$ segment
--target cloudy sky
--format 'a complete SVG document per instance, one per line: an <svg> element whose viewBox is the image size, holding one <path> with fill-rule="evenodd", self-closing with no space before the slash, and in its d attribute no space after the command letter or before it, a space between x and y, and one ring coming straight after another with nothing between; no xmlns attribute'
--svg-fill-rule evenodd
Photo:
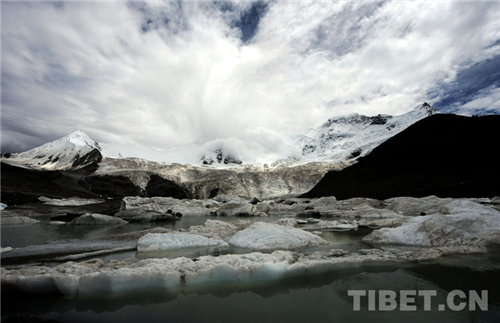
<svg viewBox="0 0 500 323"><path fill-rule="evenodd" d="M367 115L404 113L426 101L442 112L468 115L500 113L500 2L431 1L365 2L336 1L188 2L101 2L97 1L21 2L1 1L1 120L2 152L24 151L80 129L112 151L126 155L169 161L183 161L201 157L198 147L205 149L225 147L244 160L258 162L295 153L288 137L335 116L356 112Z"/></svg>

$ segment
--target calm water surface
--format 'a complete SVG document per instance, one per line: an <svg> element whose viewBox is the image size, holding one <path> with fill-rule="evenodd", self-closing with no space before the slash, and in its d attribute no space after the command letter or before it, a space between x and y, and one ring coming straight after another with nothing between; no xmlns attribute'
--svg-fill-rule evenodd
<svg viewBox="0 0 500 323"><path fill-rule="evenodd" d="M335 268L328 274L300 277L272 283L235 284L231 283L221 283L180 290L139 292L122 295L83 297L68 299L56 296L19 295L2 292L2 320L7 322L14 317L21 317L25 319L49 319L64 322L296 322L500 322L500 254L477 256L447 257L431 264L360 264L345 268ZM51 225L46 222L28 226L2 227L2 246L19 247L59 240L96 238L107 235L123 233L160 226L175 229L186 228L192 225L203 224L207 218L199 217L185 217L177 223L141 224L128 224L124 226L103 228L83 226L71 227L64 225ZM347 290L392 290L398 292L402 290L436 290L437 296L433 298L431 311L423 311L423 301L417 297L417 311L368 311L367 299L362 299L360 311L353 311L353 298L347 295ZM446 294L455 289L464 290L488 290L488 310L439 311L438 305L446 303ZM341 232L324 232L320 235L337 247L353 251L370 246L360 240L371 231L362 227L359 231ZM109 254L106 260L134 257L134 253ZM276 221L277 217L263 218L248 218L253 221ZM232 220L235 218L212 218L222 220Z"/></svg>
<svg viewBox="0 0 500 323"><path fill-rule="evenodd" d="M71 299L48 297L2 295L2 319L14 313L66 322L269 322L464 322L500 322L500 256L468 256L464 257L445 258L438 263L430 264L399 265L389 264L352 267L334 271L328 274L301 277L264 285L233 284L209 285L195 289L161 292L156 291L110 296L100 296ZM431 311L423 311L423 302L417 298L417 311L406 312L397 310L384 312L368 310L367 302L362 299L360 311L353 311L353 299L346 294L348 289L367 290L421 290L437 290L437 296L432 299ZM453 289L470 290L488 290L488 311L439 311L438 304L446 304L446 294Z"/></svg>

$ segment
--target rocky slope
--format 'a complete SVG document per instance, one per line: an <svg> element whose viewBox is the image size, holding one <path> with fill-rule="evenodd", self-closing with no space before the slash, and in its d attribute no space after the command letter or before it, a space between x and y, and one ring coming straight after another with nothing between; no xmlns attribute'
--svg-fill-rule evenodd
<svg viewBox="0 0 500 323"><path fill-rule="evenodd" d="M359 159L357 163L341 171L331 171L310 191L303 197L335 196L342 199L361 196L382 199L398 196L406 196L421 197L431 195L443 197L488 197L500 195L500 176L498 170L500 157L495 150L498 145L498 129L500 125L500 116L467 117L454 115L437 114L422 120L377 147L367 156Z"/></svg>

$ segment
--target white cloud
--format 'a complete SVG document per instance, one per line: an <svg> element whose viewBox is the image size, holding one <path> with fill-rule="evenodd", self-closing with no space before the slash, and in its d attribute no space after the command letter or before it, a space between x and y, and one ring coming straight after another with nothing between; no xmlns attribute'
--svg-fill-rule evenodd
<svg viewBox="0 0 500 323"><path fill-rule="evenodd" d="M499 7L498 3L433 2L270 2L265 14L260 20L254 37L245 45L239 37L243 34L233 23L253 5L248 2L237 2L221 11L221 3L201 2L148 2L144 4L115 2L81 3L65 2L61 9L50 3L31 3L3 2L2 10L2 136L11 146L16 143L27 149L79 129L86 131L92 138L121 148L122 153L156 159L196 158L196 145L226 145L245 160L258 161L295 154L287 136L298 133L335 115L356 112L371 115L381 113L400 114L427 100L427 93L441 82L453 81L459 68L500 54L500 46L491 46L500 36ZM494 100L496 89L483 100Z"/></svg>

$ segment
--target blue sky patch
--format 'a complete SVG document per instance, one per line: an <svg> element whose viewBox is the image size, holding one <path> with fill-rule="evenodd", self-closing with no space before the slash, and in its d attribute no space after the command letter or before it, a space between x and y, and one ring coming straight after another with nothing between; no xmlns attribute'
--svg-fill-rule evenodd
<svg viewBox="0 0 500 323"><path fill-rule="evenodd" d="M458 72L456 78L453 82L446 84L441 84L428 93L431 97L440 99L433 103L433 107L443 112L450 112L454 111L457 105L462 105L477 98L481 91L488 88L495 88L500 87L500 55L490 59L482 61L465 68Z"/></svg>
<svg viewBox="0 0 500 323"><path fill-rule="evenodd" d="M234 22L233 26L241 30L241 39L244 43L248 43L255 35L257 31L260 19L264 16L267 11L267 3L266 3L260 1L252 3L251 8L240 15L240 19Z"/></svg>

